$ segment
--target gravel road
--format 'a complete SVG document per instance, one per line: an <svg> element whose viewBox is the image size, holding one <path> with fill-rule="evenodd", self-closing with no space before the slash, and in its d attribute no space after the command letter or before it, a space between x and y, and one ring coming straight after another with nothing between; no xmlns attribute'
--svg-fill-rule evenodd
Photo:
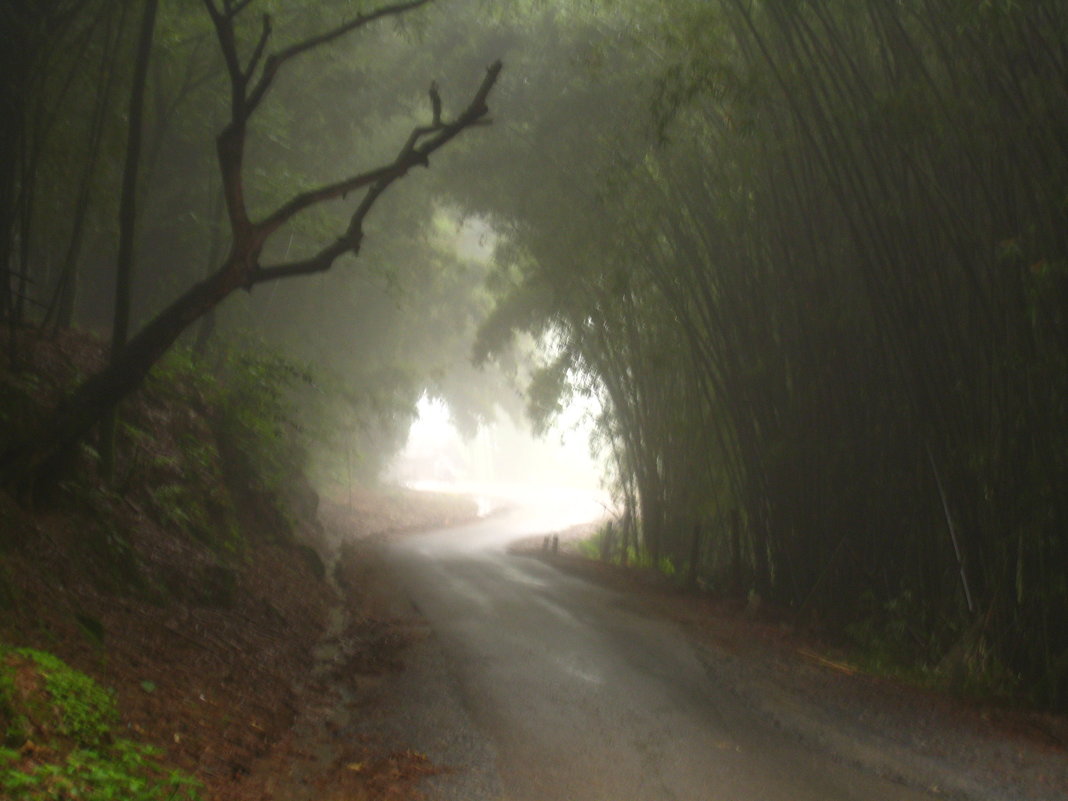
<svg viewBox="0 0 1068 801"><path fill-rule="evenodd" d="M681 801L915 801L940 798L1046 799L1050 776L1022 777L999 786L970 771L976 759L956 764L945 749L926 754L922 745L878 730L880 717L863 708L821 703L811 685L801 690L772 682L775 673L693 640L682 628L626 595L563 573L542 561L507 553L507 543L535 532L557 530L583 511L557 506L547 497L470 525L393 539L383 547L394 613L421 621L422 634L406 653L406 669L381 688L382 695L362 725L364 731L419 750L450 770L427 783L428 797L445 801L654 801L674 799ZM1062 751L1029 768L1060 778L1068 772ZM895 734L908 724L897 719Z"/></svg>

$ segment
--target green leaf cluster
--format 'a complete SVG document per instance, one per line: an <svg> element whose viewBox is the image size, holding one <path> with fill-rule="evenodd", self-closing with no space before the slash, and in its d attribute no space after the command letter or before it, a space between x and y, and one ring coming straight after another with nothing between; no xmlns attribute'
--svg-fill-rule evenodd
<svg viewBox="0 0 1068 801"><path fill-rule="evenodd" d="M276 493L290 479L303 469L306 457L296 399L296 392L314 387L314 378L309 368L275 350L262 348L228 353L218 382L211 393L210 402L217 411L216 428L218 433L243 455L261 489Z"/></svg>
<svg viewBox="0 0 1068 801"><path fill-rule="evenodd" d="M87 676L70 668L58 658L49 653L30 649L17 649L16 653L33 661L40 675L44 680L44 688L59 717L58 732L85 745L97 745L108 735L111 726L118 717L113 695Z"/></svg>
<svg viewBox="0 0 1068 801"><path fill-rule="evenodd" d="M201 798L199 781L177 770L166 771L157 759L162 753L149 746L121 739L105 749L73 749L58 761L24 763L19 751L7 748L0 749L0 787L12 801L67 801L71 799L82 801L197 801Z"/></svg>
<svg viewBox="0 0 1068 801"><path fill-rule="evenodd" d="M73 669L52 654L27 648L14 649L0 644L0 721L7 723L0 755L0 791L13 801L199 801L199 782L180 771L167 769L161 760L162 752L150 746L112 735L118 716L113 694L84 674ZM16 688L15 676L17 671L30 672L30 690Z"/></svg>

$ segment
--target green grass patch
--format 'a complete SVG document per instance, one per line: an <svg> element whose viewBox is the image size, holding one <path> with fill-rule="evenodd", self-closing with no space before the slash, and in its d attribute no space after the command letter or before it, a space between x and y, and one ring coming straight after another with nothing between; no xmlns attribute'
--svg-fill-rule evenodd
<svg viewBox="0 0 1068 801"><path fill-rule="evenodd" d="M164 801L197 801L200 797L200 783L181 771L165 769L159 761L160 750L121 738L105 749L74 749L53 760L39 761L13 749L0 749L0 792L13 801Z"/></svg>
<svg viewBox="0 0 1068 801"><path fill-rule="evenodd" d="M0 749L0 797L14 801L199 801L199 783L189 775L166 768L159 750L145 744L114 736L113 729L119 718L113 694L50 653L0 646L0 722L4 730L4 741Z"/></svg>
<svg viewBox="0 0 1068 801"><path fill-rule="evenodd" d="M113 696L89 677L68 667L65 663L49 653L30 649L18 649L15 653L32 661L37 666L37 671L44 681L44 689L52 706L58 713L59 722L57 728L58 733L85 745L98 745L110 732L111 724L117 720L117 712Z"/></svg>

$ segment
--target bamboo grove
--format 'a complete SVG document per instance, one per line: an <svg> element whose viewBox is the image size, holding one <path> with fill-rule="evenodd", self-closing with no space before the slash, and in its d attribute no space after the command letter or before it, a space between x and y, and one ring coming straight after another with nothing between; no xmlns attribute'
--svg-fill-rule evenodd
<svg viewBox="0 0 1068 801"><path fill-rule="evenodd" d="M758 594L886 644L918 663L1063 708L1068 698L1068 5L1050 0L970 2L963 0L722 0L718 2L618 4L589 24L607 44L593 51L581 35L557 36L550 61L585 65L587 78L559 81L551 110L517 91L516 108L534 155L504 189L485 182L466 190L471 207L494 217L506 240L500 249L502 300L483 330L481 353L491 353L516 329L552 334L555 352L532 384L532 399L544 410L569 391L597 391L606 405L601 431L618 468L624 550L726 592Z"/></svg>
<svg viewBox="0 0 1068 801"><path fill-rule="evenodd" d="M494 91L493 125L410 184L420 201L382 207L370 225L472 217L495 233L497 266L483 293L418 235L368 255L368 263L423 286L458 283L473 307L496 301L476 344L477 357L503 355L513 334L526 331L552 344L529 389L531 408L544 417L576 393L596 394L602 403L599 434L625 510L611 552L667 568L717 591L766 598L960 679L1068 709L1068 4L1057 0L443 0L422 4L413 31L385 29L361 51L295 74L252 141L262 206L334 174L371 129L388 139L428 113L427 80L443 87L452 114L471 79L499 57L508 65ZM0 251L6 262L0 309L7 325L36 320L64 326L105 297L110 258L123 114L136 15L111 0L54 0L55 16L18 36L5 52L0 147L20 155L0 161ZM150 96L141 228L157 281L145 282L134 307L153 308L226 252L211 142L226 112L225 83L201 2L163 3ZM332 336L305 337L308 350L327 340L363 343L358 356L368 370L419 331L438 341L457 293L444 293L434 315L414 313L388 328L373 310L333 315ZM321 296L288 289L286 304L261 292L261 327L289 331L287 320L322 322ZM265 3L294 34L360 4L303 5ZM345 115L307 130L331 105L318 92L352 93L360 77L359 108L386 108L362 127ZM322 241L331 226L318 217L295 231L296 245ZM331 293L348 304L368 294L361 278Z"/></svg>

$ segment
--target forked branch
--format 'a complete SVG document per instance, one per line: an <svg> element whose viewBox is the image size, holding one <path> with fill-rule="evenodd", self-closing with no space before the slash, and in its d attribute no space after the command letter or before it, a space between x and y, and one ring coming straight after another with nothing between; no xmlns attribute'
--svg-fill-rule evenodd
<svg viewBox="0 0 1068 801"><path fill-rule="evenodd" d="M395 166L389 166L305 193L295 198L258 226L251 224L245 203L243 183L245 141L249 120L266 95L282 66L293 58L323 46L376 20L409 12L428 4L434 0L414 0L386 5L368 13L362 13L331 29L298 42L278 52L265 56L272 33L271 17L264 13L260 34L244 67L240 55L235 23L236 16L251 4L251 0L222 0L221 8L216 0L201 0L213 24L230 82L230 121L217 140L218 157L228 215L235 240L235 252L242 254L246 269L250 269L266 238L295 214L312 205L369 185L380 179Z"/></svg>
<svg viewBox="0 0 1068 801"><path fill-rule="evenodd" d="M59 476L64 455L143 381L148 372L190 325L239 289L273 279L327 271L342 254L359 252L365 219L383 193L414 166L428 164L430 155L467 128L487 124L487 98L500 73L501 63L493 64L466 109L453 122L444 122L432 99L433 123L414 128L393 162L352 178L299 195L260 223L250 222L243 200L243 158L248 120L282 64L300 54L327 43L376 19L409 11L432 1L423 0L387 6L262 60L270 35L270 23L267 19L246 65L242 68L233 19L251 5L251 0L202 0L214 25L231 83L231 119L217 140L219 162L232 235L231 251L216 271L186 290L142 327L102 370L81 383L62 406L0 451L0 485L17 487L23 498L31 498L38 479ZM268 236L301 211L315 204L360 189L365 190L342 235L308 260L261 268L257 261ZM250 103L245 90L259 64L262 70Z"/></svg>
<svg viewBox="0 0 1068 801"><path fill-rule="evenodd" d="M405 175L415 166L427 166L431 155L467 128L485 124L488 111L487 99L500 74L502 63L498 61L489 67L481 85L464 111L454 121L415 127L392 163L343 181L298 195L257 226L262 241L301 211L324 201L340 197L351 191L367 186L368 190L355 210L343 235L307 259L266 267L255 267L251 272L249 285L292 276L313 274L329 270L338 257L346 253L357 254L362 244L364 221L377 200L394 182Z"/></svg>
<svg viewBox="0 0 1068 801"><path fill-rule="evenodd" d="M384 180L391 182L404 175L414 166L427 166L430 155L466 128L488 122L485 118L488 113L487 99L503 67L499 60L490 66L478 90L465 110L452 122L440 121L440 109L434 108L436 121L428 126L418 126L414 128L393 162L334 183L321 186L304 192L292 198L256 226L258 232L264 240L298 214L322 202L344 197L351 192Z"/></svg>
<svg viewBox="0 0 1068 801"><path fill-rule="evenodd" d="M366 14L359 14L352 19L330 30L303 40L269 56L265 61L262 73L248 97L247 108L250 113L259 105L270 88L280 68L288 61L298 56L334 41L376 20L390 16L397 16L416 9L429 3L434 0L410 0L410 2L399 3L382 7Z"/></svg>

